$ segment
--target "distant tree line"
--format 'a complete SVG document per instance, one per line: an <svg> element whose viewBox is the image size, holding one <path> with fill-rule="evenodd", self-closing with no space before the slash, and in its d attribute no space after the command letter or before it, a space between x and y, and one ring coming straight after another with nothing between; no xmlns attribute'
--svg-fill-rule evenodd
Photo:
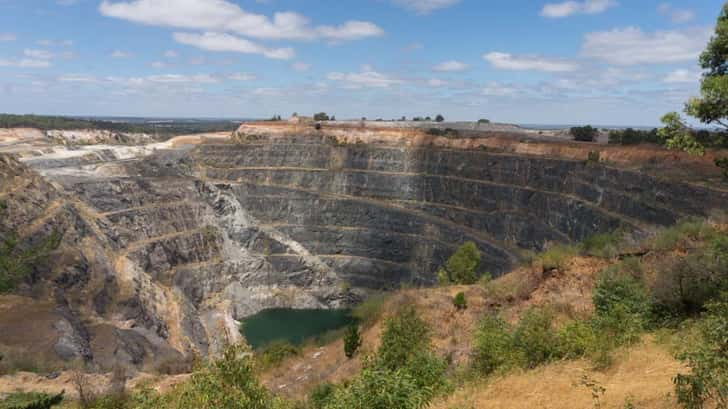
<svg viewBox="0 0 728 409"><path fill-rule="evenodd" d="M57 116L0 114L0 128L36 128L42 130L66 130L83 129L102 130L123 133L143 133L161 136L170 136L195 133L234 131L240 124L239 122L223 120L177 121L172 121L161 123L146 123L118 122Z"/></svg>

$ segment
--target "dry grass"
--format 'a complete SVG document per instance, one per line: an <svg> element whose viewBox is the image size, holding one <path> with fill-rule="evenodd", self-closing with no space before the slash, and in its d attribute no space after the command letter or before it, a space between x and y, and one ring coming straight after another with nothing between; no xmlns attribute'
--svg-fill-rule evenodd
<svg viewBox="0 0 728 409"><path fill-rule="evenodd" d="M581 384L581 379L585 374L604 388L605 392L599 399L600 408L624 408L627 401L641 409L665 409L678 407L672 394L673 388L672 377L684 368L664 347L657 344L650 337L646 337L643 343L626 350L621 351L614 365L607 372L595 372L588 361L583 360L559 362L526 372L514 373L492 380L488 383L478 383L465 386L449 397L433 404L432 409L516 409L531 408L554 409L584 409L596 407L592 396L591 389Z"/></svg>

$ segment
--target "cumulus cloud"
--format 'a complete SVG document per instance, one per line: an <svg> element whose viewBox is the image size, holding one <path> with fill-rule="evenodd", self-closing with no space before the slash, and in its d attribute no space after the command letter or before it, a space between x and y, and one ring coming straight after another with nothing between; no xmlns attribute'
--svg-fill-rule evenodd
<svg viewBox="0 0 728 409"><path fill-rule="evenodd" d="M577 14L598 14L603 12L612 7L616 6L617 2L613 0L585 0L583 1L567 1L559 3L551 3L544 5L541 11L541 16L549 18L559 18L568 17Z"/></svg>
<svg viewBox="0 0 728 409"><path fill-rule="evenodd" d="M677 24L691 22L695 17L695 11L688 9L684 9L674 8L671 4L667 3L663 3L658 6L658 13L669 17L673 23Z"/></svg>
<svg viewBox="0 0 728 409"><path fill-rule="evenodd" d="M163 26L185 29L232 32L249 37L267 39L309 40L322 38L334 41L352 40L382 35L384 31L373 23L362 21L348 21L338 26L312 26L308 18L295 12L277 12L272 17L246 12L237 5L225 0L137 0L125 2L112 2L104 0L98 8L102 15L148 25Z"/></svg>
<svg viewBox="0 0 728 409"><path fill-rule="evenodd" d="M460 2L460 0L393 0L394 4L416 12L420 14L427 14L435 10L450 7Z"/></svg>
<svg viewBox="0 0 728 409"><path fill-rule="evenodd" d="M468 65L462 62L454 60L449 60L451 61L446 61L439 64L433 67L433 70L439 72L452 72L465 71L470 67Z"/></svg>
<svg viewBox="0 0 728 409"><path fill-rule="evenodd" d="M111 57L114 58L127 58L131 56L131 53L125 51L119 50L115 50L111 53Z"/></svg>
<svg viewBox="0 0 728 409"><path fill-rule="evenodd" d="M701 74L698 70L678 69L669 73L664 77L662 81L666 83L672 84L683 83L692 83L697 84L701 78Z"/></svg>
<svg viewBox="0 0 728 409"><path fill-rule="evenodd" d="M671 63L694 60L698 57L711 35L711 28L705 28L665 31L659 31L647 33L636 27L627 27L604 32L596 32L587 34L583 41L581 49L582 55L602 60L615 65L625 65Z"/></svg>
<svg viewBox="0 0 728 409"><path fill-rule="evenodd" d="M364 65L359 73L348 73L332 72L327 75L327 80L338 82L345 88L350 88L354 89L363 88L385 88L402 83L402 81L376 71L370 66Z"/></svg>
<svg viewBox="0 0 728 409"><path fill-rule="evenodd" d="M179 43L199 48L204 50L222 52L231 52L263 55L268 58L286 60L294 57L295 51L291 48L269 48L243 38L224 33L208 32L202 34L192 33L174 33L173 38Z"/></svg>
<svg viewBox="0 0 728 409"><path fill-rule="evenodd" d="M568 60L548 58L539 56L515 56L508 53L494 52L483 55L483 58L496 68L506 70L526 71L563 72L570 72L575 71L579 68L576 63Z"/></svg>
<svg viewBox="0 0 728 409"><path fill-rule="evenodd" d="M293 70L301 72L309 70L311 66L309 64L302 62L296 62L292 64L291 67Z"/></svg>
<svg viewBox="0 0 728 409"><path fill-rule="evenodd" d="M257 79L256 75L251 73L235 73L234 74L230 74L227 78L234 81L252 81L256 79Z"/></svg>

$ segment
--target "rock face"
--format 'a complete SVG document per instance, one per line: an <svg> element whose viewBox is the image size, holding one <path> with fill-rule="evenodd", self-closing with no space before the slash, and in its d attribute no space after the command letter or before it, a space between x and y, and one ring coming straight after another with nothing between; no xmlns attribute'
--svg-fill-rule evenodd
<svg viewBox="0 0 728 409"><path fill-rule="evenodd" d="M435 283L434 271L463 241L474 241L483 253L482 271L501 275L519 261L524 250L541 250L548 242L570 242L620 227L640 232L691 215L703 215L728 203L728 193L581 161L485 151L340 143L326 134L275 136L248 131L237 141L138 147L88 146L71 150L54 147L12 150L18 156L3 156L0 162L0 199L4 205L0 234L17 231L26 246L55 231L63 233L60 247L53 254L53 262L37 267L12 296L3 296L0 312L0 348L19 349L60 362L82 360L103 371L119 363L132 368L182 370L186 359L216 353L223 344L240 339L236 321L269 307L326 308L352 304L372 290L394 288L404 284L427 285Z"/></svg>

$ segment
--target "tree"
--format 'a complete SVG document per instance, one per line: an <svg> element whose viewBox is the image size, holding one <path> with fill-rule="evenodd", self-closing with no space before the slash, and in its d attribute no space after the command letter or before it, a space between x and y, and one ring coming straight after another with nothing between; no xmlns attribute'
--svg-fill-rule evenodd
<svg viewBox="0 0 728 409"><path fill-rule="evenodd" d="M477 271L480 264L481 255L475 243L471 242L466 242L457 250L437 272L438 280L443 284L449 282L459 284L473 284L478 280Z"/></svg>
<svg viewBox="0 0 728 409"><path fill-rule="evenodd" d="M313 119L316 121L329 121L330 119L328 115L324 112L320 112L315 114Z"/></svg>
<svg viewBox="0 0 728 409"><path fill-rule="evenodd" d="M589 125L581 127L574 127L570 129L570 133L575 141L590 142L594 142L598 133L598 130Z"/></svg>
<svg viewBox="0 0 728 409"><path fill-rule="evenodd" d="M480 119L479 118L478 123L484 124L488 124L492 122L491 121L487 119Z"/></svg>
<svg viewBox="0 0 728 409"><path fill-rule="evenodd" d="M361 337L359 331L358 325L352 323L347 329L344 338L344 346L345 354L347 358L351 359L362 343Z"/></svg>
<svg viewBox="0 0 728 409"><path fill-rule="evenodd" d="M461 311L467 309L467 301L464 292L459 292L453 299L453 304L458 311Z"/></svg>
<svg viewBox="0 0 728 409"><path fill-rule="evenodd" d="M701 96L690 100L686 106L686 113L697 118L702 122L708 124L717 124L728 130L728 3L725 3L719 16L714 34L699 60L700 65L705 71L701 83Z"/></svg>
<svg viewBox="0 0 728 409"><path fill-rule="evenodd" d="M696 155L701 155L705 153L705 147L697 141L683 121L680 115L676 112L671 112L662 116L661 121L665 126L657 131L658 136L661 138L666 147L670 149L676 149L683 150Z"/></svg>
<svg viewBox="0 0 728 409"><path fill-rule="evenodd" d="M440 114L438 114L435 119L436 122L444 122L445 118Z"/></svg>

